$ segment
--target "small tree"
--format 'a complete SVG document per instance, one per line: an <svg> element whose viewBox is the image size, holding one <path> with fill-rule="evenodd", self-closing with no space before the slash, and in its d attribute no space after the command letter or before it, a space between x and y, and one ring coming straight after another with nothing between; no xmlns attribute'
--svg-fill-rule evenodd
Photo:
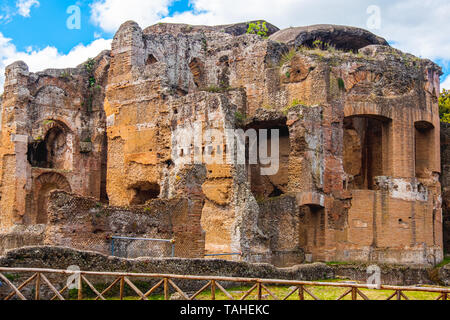
<svg viewBox="0 0 450 320"><path fill-rule="evenodd" d="M439 111L440 117L442 122L450 123L450 90L443 89L443 91L440 95L439 102Z"/></svg>
<svg viewBox="0 0 450 320"><path fill-rule="evenodd" d="M256 34L260 36L260 37L267 38L268 29L266 23L267 22L263 22L259 21L255 23L250 23L247 32L247 34Z"/></svg>

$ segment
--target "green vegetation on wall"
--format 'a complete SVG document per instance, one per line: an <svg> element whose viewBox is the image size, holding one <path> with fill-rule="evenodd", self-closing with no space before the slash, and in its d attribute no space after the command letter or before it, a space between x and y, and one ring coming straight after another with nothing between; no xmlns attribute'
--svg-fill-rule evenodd
<svg viewBox="0 0 450 320"><path fill-rule="evenodd" d="M443 89L443 91L440 95L439 102L439 112L441 120L441 122L450 123L450 90Z"/></svg>
<svg viewBox="0 0 450 320"><path fill-rule="evenodd" d="M253 23L249 23L249 28L248 26L247 34L256 34L260 36L260 37L267 38L268 36L268 31L269 31L265 22L257 21L259 22Z"/></svg>

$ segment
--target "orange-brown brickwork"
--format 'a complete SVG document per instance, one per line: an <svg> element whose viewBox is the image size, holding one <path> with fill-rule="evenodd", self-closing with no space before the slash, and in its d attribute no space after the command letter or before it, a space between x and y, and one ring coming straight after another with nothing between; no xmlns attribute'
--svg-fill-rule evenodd
<svg viewBox="0 0 450 320"><path fill-rule="evenodd" d="M244 260L286 266L312 261L363 261L409 263L437 263L443 260L443 225L441 187L440 129L438 106L440 68L435 64L390 47L385 40L359 28L322 25L281 30L268 23L268 39L247 33L248 23L214 27L160 24L144 29L129 20L116 32L111 49L77 68L30 73L25 63L19 62L8 67L2 104L0 229L7 233L15 224L47 224L46 238L54 245L65 244L64 236L54 236L65 224L51 219L52 191L57 189L96 199L115 207L146 206L161 200L184 199L186 212L171 220L171 233L183 235L183 246L192 246L192 257L201 257L206 253L241 253ZM204 132L209 129L224 133L228 129L280 129L280 170L273 176L260 176L260 165L181 163L175 159L209 153L209 145L181 145L173 133L196 125ZM225 143L214 141L215 157L228 147ZM91 232L87 229L81 229L85 237ZM168 223L161 216L161 227ZM319 39L324 46L313 45ZM114 233L126 237L126 231Z"/></svg>

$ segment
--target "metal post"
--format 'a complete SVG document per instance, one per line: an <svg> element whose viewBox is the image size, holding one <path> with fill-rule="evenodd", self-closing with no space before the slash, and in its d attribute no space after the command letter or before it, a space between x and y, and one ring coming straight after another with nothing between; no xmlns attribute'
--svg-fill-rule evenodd
<svg viewBox="0 0 450 320"><path fill-rule="evenodd" d="M175 239L172 239L170 242L172 246L172 258L176 257L175 256Z"/></svg>
<svg viewBox="0 0 450 320"><path fill-rule="evenodd" d="M114 245L114 238L112 238L111 247L111 255L114 256L114 248L115 250Z"/></svg>

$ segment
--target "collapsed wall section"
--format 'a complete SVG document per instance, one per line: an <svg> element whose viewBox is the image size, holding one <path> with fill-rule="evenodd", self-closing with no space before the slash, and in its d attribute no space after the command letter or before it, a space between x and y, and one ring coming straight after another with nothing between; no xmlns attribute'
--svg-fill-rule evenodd
<svg viewBox="0 0 450 320"><path fill-rule="evenodd" d="M442 222L439 195L439 123L436 98L440 71L434 64L390 48L384 40L359 29L322 26L278 32L266 40L254 35L232 35L216 30L197 28L189 29L167 25L142 30L130 21L120 28L113 44L113 59L106 102L112 158L109 164L109 193L116 204L129 204L136 192L135 171L150 184L159 185L160 197L169 197L182 192L198 196L204 201L201 212L202 225L206 232L206 245L208 253L242 252L244 259L257 262L271 261L274 248L270 240L271 232L261 226L265 223L259 203L284 195L295 197L299 211L294 214L308 232L303 253L313 260L365 260L415 262L428 262L442 259L440 226ZM198 121L202 129L222 130L227 128L260 129L278 128L285 132L280 173L265 178L258 174L259 166L209 166L202 162L193 167L177 165L173 158L178 145L167 138L177 130ZM201 173L195 184L176 184L193 172ZM188 142L178 156L192 155L193 150ZM356 37L351 48L341 46L350 35ZM395 229L401 235L393 243L388 234ZM303 259L302 253L297 253L298 262ZM208 146L202 146L201 155ZM135 143L145 140L147 144Z"/></svg>
<svg viewBox="0 0 450 320"><path fill-rule="evenodd" d="M389 47L385 40L361 29L326 25L277 31L269 25L269 39L246 33L243 25L208 27L165 24L142 29L133 21L122 25L114 38L111 52L94 60L95 78L78 68L70 74L72 78L64 83L62 71L49 71L41 75L30 74L22 63L9 66L3 103L2 146L3 164L2 225L10 226L14 223L51 223L46 212L49 194L55 189L108 199L113 206L139 206L181 197L186 201L180 230L194 240L195 254L240 253L245 261L292 265L308 260L317 261L363 260L381 262L436 263L442 260L442 219L440 174L438 97L440 69L430 61L420 59ZM278 172L268 175L262 174L263 162L239 164L223 161L227 150L234 147L218 137L228 130L279 130L280 154ZM100 79L98 93L85 97L86 81ZM41 126L41 113L50 120ZM48 234L61 232L63 223ZM80 107L94 106L92 114ZM164 225L168 216L157 216L159 220ZM276 136L269 135L269 147ZM33 215L26 216L28 205ZM133 212L125 212L138 220ZM53 106L65 106L56 111Z"/></svg>
<svg viewBox="0 0 450 320"><path fill-rule="evenodd" d="M450 125L445 123L441 123L441 141L442 169L442 174L441 178L442 188L442 196L443 218L443 233L444 249L445 253L450 253L450 164Z"/></svg>
<svg viewBox="0 0 450 320"><path fill-rule="evenodd" d="M105 51L95 58L76 68L60 70L52 69L37 73L31 73L24 62L16 62L6 68L5 90L3 96L0 153L2 164L1 174L2 186L0 229L7 230L15 224L35 225L47 223L47 206L49 195L52 190L60 189L77 193L81 195L101 198L104 164L106 156L104 152L105 133L103 103L109 64L109 52Z"/></svg>
<svg viewBox="0 0 450 320"><path fill-rule="evenodd" d="M169 200L154 200L140 206L124 207L113 207L105 205L92 198L85 198L60 191L56 191L51 194L49 210L49 222L47 226L44 241L44 245L62 246L84 250L99 252L109 255L113 254L124 257L135 258L144 256L159 257L168 257L172 255L172 247L170 243L139 241L116 241L113 248L111 243L112 237L123 237L174 240L175 257L191 258L204 257L204 237L201 231L200 223L196 225L189 221L190 209L189 200L185 198L173 198ZM197 228L196 232L189 232L188 225L193 230Z"/></svg>

